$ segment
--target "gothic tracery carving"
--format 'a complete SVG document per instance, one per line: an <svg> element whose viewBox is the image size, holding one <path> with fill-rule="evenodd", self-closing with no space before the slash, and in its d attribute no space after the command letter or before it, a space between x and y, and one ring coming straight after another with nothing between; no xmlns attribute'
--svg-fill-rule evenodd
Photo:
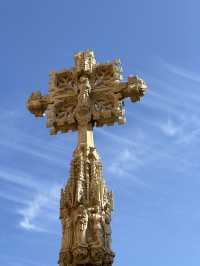
<svg viewBox="0 0 200 266"><path fill-rule="evenodd" d="M61 247L61 251L70 249L72 258L76 261L80 262L91 261L99 261L103 264L103 258L107 253L114 255L111 249L111 232L110 225L112 208L111 203L112 194L108 190L106 186L105 181L102 176L101 166L101 162L96 158L95 154L96 150L91 148L86 153L84 148L79 148L74 154L71 166L71 174L65 188L61 193L61 209L63 214L61 218L63 226L63 237ZM72 204L71 197L71 191L75 190L75 199L72 205L69 206L68 199ZM69 228L74 233L73 238L69 233L67 238L66 232ZM86 177L87 175L90 181L88 186ZM90 194L88 201L85 197Z"/></svg>

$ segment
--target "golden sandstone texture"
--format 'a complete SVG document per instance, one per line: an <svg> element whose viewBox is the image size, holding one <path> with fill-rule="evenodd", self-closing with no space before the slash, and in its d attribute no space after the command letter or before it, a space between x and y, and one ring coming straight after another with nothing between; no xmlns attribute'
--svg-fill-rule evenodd
<svg viewBox="0 0 200 266"><path fill-rule="evenodd" d="M62 225L62 237L59 261L59 266L91 266L95 265L104 266L111 266L115 255L111 247L111 213L113 209L113 197L112 192L108 191L102 172L102 165L94 144L93 135L93 126L113 125L116 122L120 124L125 123L123 103L124 98L129 97L134 102L139 101L142 96L144 96L147 87L143 80L135 76L129 76L127 82L122 81L122 71L120 60L98 64L92 51L86 51L75 54L75 66L69 69L64 69L60 71L50 73L49 87L49 91L48 95L44 96L38 91L32 93L27 102L27 106L30 112L39 117L47 113L47 122L46 126L51 129L50 134L55 135L59 131L63 133L72 130L78 130L78 142L71 161L70 174L66 186L61 190L60 211L60 217Z"/></svg>

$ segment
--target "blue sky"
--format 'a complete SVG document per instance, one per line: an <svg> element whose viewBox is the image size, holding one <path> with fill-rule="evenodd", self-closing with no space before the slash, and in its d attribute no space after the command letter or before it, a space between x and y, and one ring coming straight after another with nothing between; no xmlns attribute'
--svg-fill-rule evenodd
<svg viewBox="0 0 200 266"><path fill-rule="evenodd" d="M76 143L76 132L52 137L45 128L45 119L36 119L26 110L25 101L34 89L40 89L43 93L47 92L48 71L73 66L73 54L79 50L94 49L98 62L121 58L125 78L130 74L137 74L147 81L150 90L140 103L132 104L128 99L125 104L126 110L127 124L123 126L106 127L95 130L95 141L103 161L105 177L109 186L115 193L115 209L112 222L113 240L113 248L116 252L115 266L129 265L144 266L198 266L200 262L200 222L199 195L200 183L199 142L200 131L199 110L200 63L199 50L200 44L199 15L200 3L196 0L181 0L155 1L151 0L81 1L48 1L0 0L0 30L1 34L0 51L1 90L0 121L0 207L1 211L0 228L0 264L6 266L50 266L57 265L58 254L60 246L61 229L58 217L59 191L66 181L68 174L71 155Z"/></svg>

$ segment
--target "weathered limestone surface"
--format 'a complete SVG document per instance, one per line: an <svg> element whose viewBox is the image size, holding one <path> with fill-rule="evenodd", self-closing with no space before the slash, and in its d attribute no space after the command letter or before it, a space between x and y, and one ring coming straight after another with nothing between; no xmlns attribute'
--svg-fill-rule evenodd
<svg viewBox="0 0 200 266"><path fill-rule="evenodd" d="M43 96L37 91L32 93L27 102L28 109L36 116L42 116L45 112L47 115L47 122L46 126L51 129L50 134L57 134L59 131L64 133L70 130L78 130L78 142L71 163L70 174L66 186L61 190L60 211L60 217L62 225L62 237L59 261L59 266L91 266L95 265L104 266L111 266L115 255L111 247L111 213L113 209L113 196L107 187L102 172L102 166L101 161L94 144L93 135L93 126L111 125L116 122L122 125L125 121L123 103L124 97L129 97L133 102L138 101L144 94L147 88L143 80L135 76L129 76L127 82L121 82L122 78L122 70L119 60L98 64L97 65L93 51L86 51L75 54L75 66L70 69L65 69L58 72L50 72L49 91L48 95Z"/></svg>
<svg viewBox="0 0 200 266"><path fill-rule="evenodd" d="M105 181L102 175L102 165L94 146L92 145L83 144L83 139L81 145L78 145L74 152L71 164L70 174L66 187L61 191L60 216L63 228L61 249L59 262L61 266L70 265L88 264L93 265L111 265L113 260L114 254L111 249L111 230L110 225L111 217L111 213L113 206L113 202L112 193L108 191Z"/></svg>

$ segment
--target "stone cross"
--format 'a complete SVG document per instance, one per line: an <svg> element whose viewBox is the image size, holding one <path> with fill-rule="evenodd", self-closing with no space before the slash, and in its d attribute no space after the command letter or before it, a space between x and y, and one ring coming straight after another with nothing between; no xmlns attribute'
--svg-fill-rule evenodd
<svg viewBox="0 0 200 266"><path fill-rule="evenodd" d="M28 100L27 105L28 109L37 117L47 114L47 121L46 126L51 129L50 134L54 135L59 131L63 133L70 130L74 131L79 130L79 142L89 141L91 131L94 126L99 127L116 123L122 124L125 123L123 101L126 97L130 98L132 102L137 102L145 93L147 87L143 80L136 76L129 76L127 82L122 82L122 70L120 60L116 59L111 62L107 62L98 64L95 59L93 51L86 51L75 54L75 66L69 69L65 69L55 72L50 72L49 89L48 95L44 96L38 91L32 93Z"/></svg>
<svg viewBox="0 0 200 266"><path fill-rule="evenodd" d="M129 76L127 82L122 81L122 68L119 60L115 60L108 62L97 64L92 51L86 51L75 54L75 66L69 69L65 69L50 73L49 90L48 95L44 96L38 91L32 93L27 102L27 106L30 112L37 117L41 117L47 113L47 122L46 126L51 129L50 133L54 136L58 132L67 132L70 130L79 132L78 143L73 155L70 168L70 174L66 186L61 190L60 209L60 217L62 225L62 235L61 248L58 262L60 266L111 266L115 255L111 248L111 214L113 207L113 197L112 192L109 192L102 174L102 165L94 144L93 135L93 126L100 127L104 125L110 125L117 123L121 124L125 123L123 101L127 96L134 102L139 101L142 96L144 96L147 87L143 80L135 76Z"/></svg>

